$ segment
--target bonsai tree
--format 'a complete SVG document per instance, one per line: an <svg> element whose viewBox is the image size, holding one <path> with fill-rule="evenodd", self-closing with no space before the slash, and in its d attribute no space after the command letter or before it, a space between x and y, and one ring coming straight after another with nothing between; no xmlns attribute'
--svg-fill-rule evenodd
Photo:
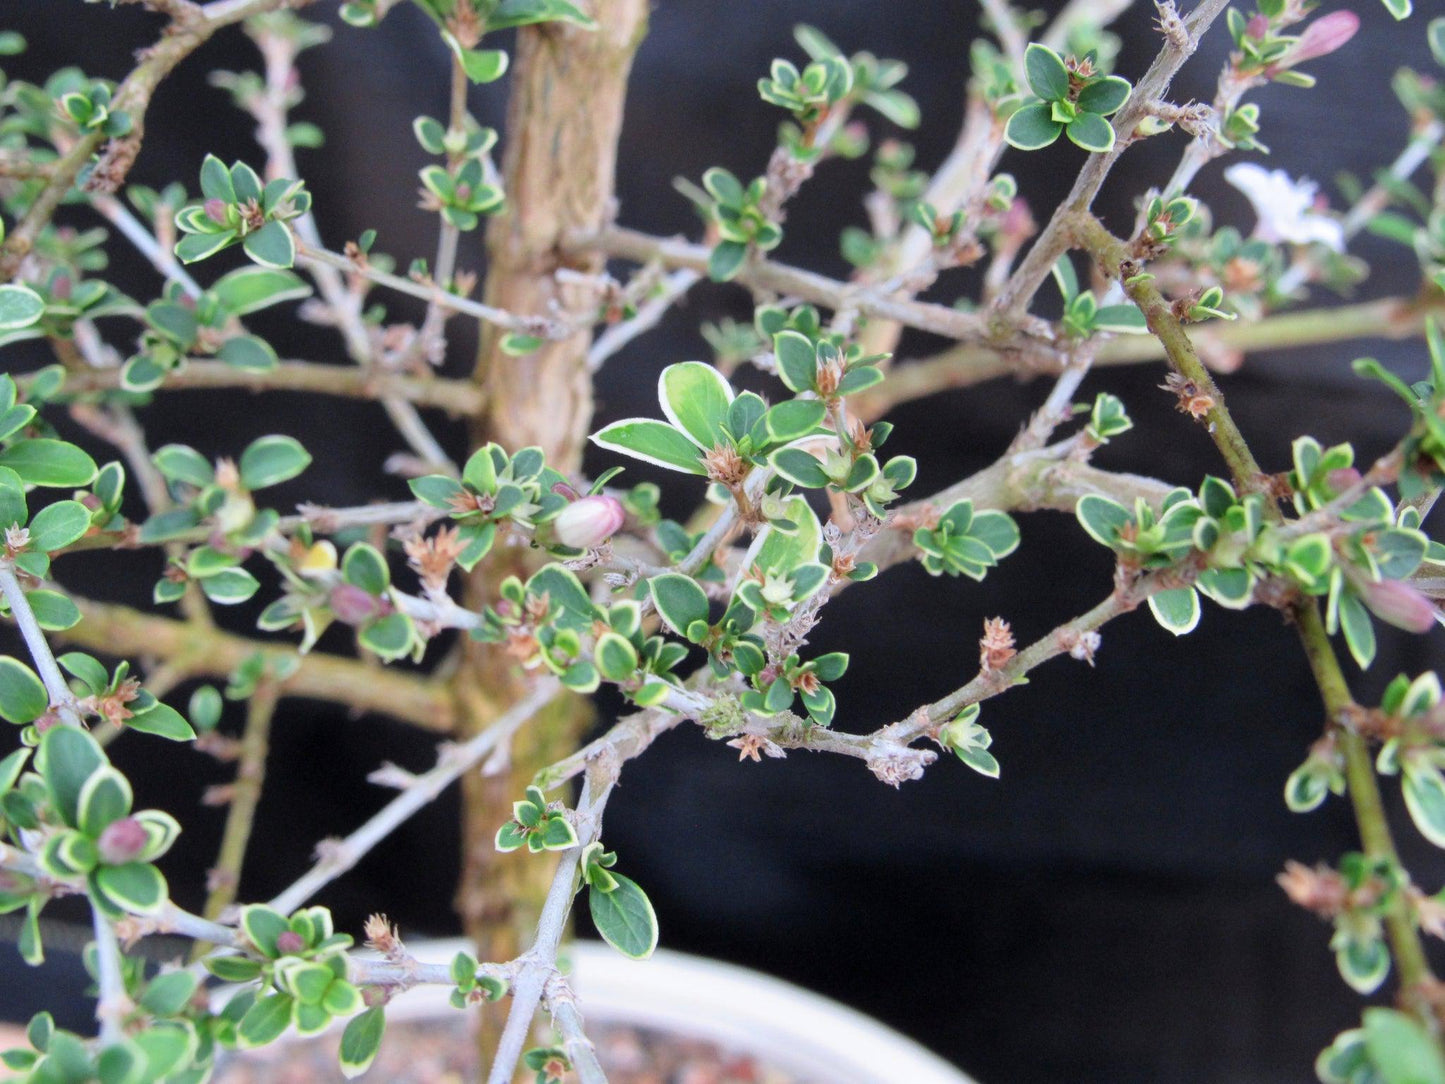
<svg viewBox="0 0 1445 1084"><path fill-rule="evenodd" d="M1303 814L1341 795L1357 818L1361 847L1327 868L1288 863L1279 881L1293 901L1329 919L1341 978L1365 995L1395 976L1396 1007L1364 1009L1361 1025L1323 1044L1316 1071L1325 1082L1445 1082L1440 993L1422 938L1445 933L1445 898L1412 881L1391 840L1396 829L1445 847L1445 711L1436 674L1399 675L1377 705L1356 703L1345 668L1372 664L1377 620L1421 634L1437 623L1445 551L1421 529L1445 475L1445 271L1445 97L1435 72L1395 76L1413 134L1372 186L1353 185L1333 210L1314 186L1255 163L1263 120L1249 93L1268 82L1310 88L1309 63L1350 44L1359 16L1297 0L1160 4L1158 54L1144 71L1116 71L1111 21L1128 3L1074 0L1045 24L999 0L982 0L992 34L971 44L967 113L954 152L925 172L898 135L923 123L899 62L842 50L807 25L758 81L759 109L782 110L775 151L750 181L720 166L677 184L702 220L695 239L653 237L618 224L612 185L629 65L647 27L645 0L418 0L451 58L450 112L376 139L414 138L434 161L420 172L421 214L435 217L436 257L401 269L374 232L324 238L293 154L323 135L290 115L300 98L296 58L330 33L296 14L309 0L132 0L156 15L156 41L117 84L65 67L42 82L0 82L0 342L17 369L0 376L0 596L24 647L0 658L0 716L18 729L0 765L0 910L23 912L19 952L42 960L41 911L57 896L82 896L91 913L98 1036L84 1039L39 1013L6 1065L32 1081L203 1081L220 1051L343 1026L341 1070L362 1073L381 1046L388 1002L423 982L450 987L456 1006L505 1001L481 1017L489 1080L605 1080L557 955L581 897L601 937L627 956L647 958L660 938L654 906L603 837L608 795L664 731L693 724L752 762L801 749L844 755L895 788L957 757L959 787L999 777L983 707L1042 665L1092 664L1109 620L1144 607L1174 636L1193 631L1204 606L1277 608L1294 626L1319 688L1322 732L1284 788L1287 806ZM910 561L931 575L983 579L1020 544L1019 512L1070 513L1080 546L1103 546L1116 566L1096 605L1025 645L1002 616L984 621L952 692L861 731L833 726L848 655L809 647L830 600ZM269 901L238 897L278 701L321 699L448 736L429 771L377 770L396 796ZM1431 376L1411 386L1369 358L1356 368L1403 399L1398 443L1373 464L1300 433L1290 463L1260 466L1212 374L1264 344L1382 336L1409 337ZM260 388L379 401L406 450L390 460L412 500L283 508L266 491L305 476L313 458L295 433L275 432L233 449L153 445L137 412L194 388ZM447 961L417 961L382 915L346 933L312 897L459 779L466 837L458 908L478 951ZM205 159L161 189L128 184L156 86L216 33L249 34L263 70L215 77L256 124L256 160ZM916 461L885 449L897 405L1006 372L1051 378L1052 391L996 463L929 494L915 493ZM113 742L193 744L237 761L224 835L200 914L178 907L160 865L188 810L141 809L107 749ZM1186 488L1093 466L1090 456L1113 439L1141 440L1119 396L1079 391L1096 365L1159 362L1180 411L1218 446L1219 467ZM623 419L593 410L593 375L704 278L752 291L752 321L708 326L712 361L675 360L660 372L656 410ZM872 154L868 227L842 231L847 282L778 261L787 205L830 161ZM1342 290L1365 272L1347 245L1366 226L1411 248L1420 289L1391 303L1291 311L1313 285ZM137 549L152 558L154 607L139 611L66 589L69 554ZM1062 136L1088 153L1067 199L1035 220L1009 172L1048 162ZM1233 40L1212 102L1175 102L1170 82L1210 32ZM284 361L259 329L276 311L292 312L332 330L333 357ZM1225 156L1258 221L1227 224L1190 193L1201 167ZM1143 140L1168 142L1178 164L1161 188L1133 182L1114 165ZM136 248L163 281L134 298L106 279L107 246ZM507 130L484 128L468 112L469 87L510 77ZM192 960L155 970L131 949L157 932L193 939ZM465 321L481 333L471 379L436 374ZM1106 181L1137 198L1135 220L1106 226L1090 209ZM948 351L905 365L892 359L905 328L950 339ZM427 424L435 410L468 420L470 444L455 460ZM629 708L587 741L591 695L605 688ZM951 306L920 296L976 266L982 284ZM1411 824L1388 824L1379 776L1398 776ZM224 628L215 615L254 598L264 602L255 631ZM373 26L398 0L348 0L342 20ZM460 265L460 235L486 230L486 274ZM225 699L246 703L240 740L216 732ZM664 519L662 490L641 465L697 510ZM426 303L415 324L387 314L398 293ZM1445 66L1445 18L1420 27ZM205 995L208 976L240 987L220 1004ZM609 466L584 477L589 441ZM14 32L0 34L0 54L25 48Z"/></svg>

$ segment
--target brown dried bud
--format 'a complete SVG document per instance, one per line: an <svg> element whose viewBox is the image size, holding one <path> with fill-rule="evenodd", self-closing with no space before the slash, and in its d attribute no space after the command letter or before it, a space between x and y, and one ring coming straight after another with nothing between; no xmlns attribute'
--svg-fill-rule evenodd
<svg viewBox="0 0 1445 1084"><path fill-rule="evenodd" d="M986 619L984 626L984 635L980 641L980 661L981 669L986 672L999 669L1015 655L1014 640L1009 623L1001 618Z"/></svg>

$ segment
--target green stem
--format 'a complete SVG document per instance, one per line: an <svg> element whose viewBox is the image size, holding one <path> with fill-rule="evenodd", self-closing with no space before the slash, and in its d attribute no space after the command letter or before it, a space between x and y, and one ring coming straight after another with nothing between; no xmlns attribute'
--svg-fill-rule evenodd
<svg viewBox="0 0 1445 1084"><path fill-rule="evenodd" d="M1172 308L1128 254L1125 243L1112 236L1092 215L1081 215L1074 222L1074 238L1093 255L1107 273L1125 279L1125 289L1144 314L1151 331L1160 339L1174 368L1212 398L1213 404L1205 418L1211 435L1241 489L1260 488L1261 470ZM1322 698L1330 725L1337 730L1346 765L1348 789L1364 852L1401 868L1383 804L1367 741L1348 724L1354 701L1314 599L1306 597L1292 607L1301 641ZM1422 1020L1433 1026L1433 1016L1421 988L1435 981L1404 895L1396 899L1385 916L1387 934L1402 984L1402 997ZM1269 502L1265 514L1278 523L1282 518L1277 504Z"/></svg>
<svg viewBox="0 0 1445 1084"><path fill-rule="evenodd" d="M263 787L271 726L280 692L272 682L259 685L250 699L230 805L216 864L210 872L211 887L202 912L204 918L216 920L236 898L240 875ZM198 959L210 947L198 941L191 958Z"/></svg>
<svg viewBox="0 0 1445 1084"><path fill-rule="evenodd" d="M1338 742L1344 756L1349 794L1365 854L1386 860L1396 867L1400 866L1367 741L1347 724L1355 704L1314 599L1297 604L1294 613L1299 634L1330 720L1337 727ZM1385 916L1386 930L1400 974L1402 987L1408 995L1434 980L1421 939L1410 914L1405 896L1400 894Z"/></svg>
<svg viewBox="0 0 1445 1084"><path fill-rule="evenodd" d="M1172 306L1148 277L1140 275L1141 267L1130 255L1125 243L1108 232L1093 215L1085 213L1074 217L1072 230L1075 240L1090 252L1106 273L1121 280L1127 294L1144 315L1150 331L1160 341L1173 368L1214 402L1203 418L1241 491L1260 490L1263 475L1244 438L1224 404L1223 397L1207 368L1200 359Z"/></svg>

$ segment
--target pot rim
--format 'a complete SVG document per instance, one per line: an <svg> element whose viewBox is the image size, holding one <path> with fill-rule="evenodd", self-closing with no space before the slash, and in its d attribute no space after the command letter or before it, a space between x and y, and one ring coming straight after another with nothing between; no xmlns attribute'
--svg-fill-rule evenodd
<svg viewBox="0 0 1445 1084"><path fill-rule="evenodd" d="M841 1003L762 972L690 954L660 948L646 962L628 959L598 940L575 940L564 951L572 966L571 980L587 1020L666 1030L752 1053L807 1080L840 1084L978 1084L975 1080L918 1042ZM387 1006L388 1020L406 1020L457 1012L448 1002L449 989L433 986L414 989ZM447 959L472 947L464 938L410 943L419 959Z"/></svg>

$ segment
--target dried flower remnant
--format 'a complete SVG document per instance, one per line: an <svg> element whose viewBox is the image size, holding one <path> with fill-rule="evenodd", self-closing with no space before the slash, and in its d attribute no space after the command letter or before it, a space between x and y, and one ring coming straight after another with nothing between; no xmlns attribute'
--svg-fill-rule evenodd
<svg viewBox="0 0 1445 1084"><path fill-rule="evenodd" d="M1163 384L1158 385L1161 389L1172 392L1177 398L1176 409L1196 419L1204 418L1215 405L1214 399L1195 382L1179 373L1172 372L1167 375Z"/></svg>
<svg viewBox="0 0 1445 1084"><path fill-rule="evenodd" d="M1003 618L986 619L984 626L984 634L980 641L980 667L985 672L990 672L1001 668L1016 655L1015 642L1009 623Z"/></svg>

